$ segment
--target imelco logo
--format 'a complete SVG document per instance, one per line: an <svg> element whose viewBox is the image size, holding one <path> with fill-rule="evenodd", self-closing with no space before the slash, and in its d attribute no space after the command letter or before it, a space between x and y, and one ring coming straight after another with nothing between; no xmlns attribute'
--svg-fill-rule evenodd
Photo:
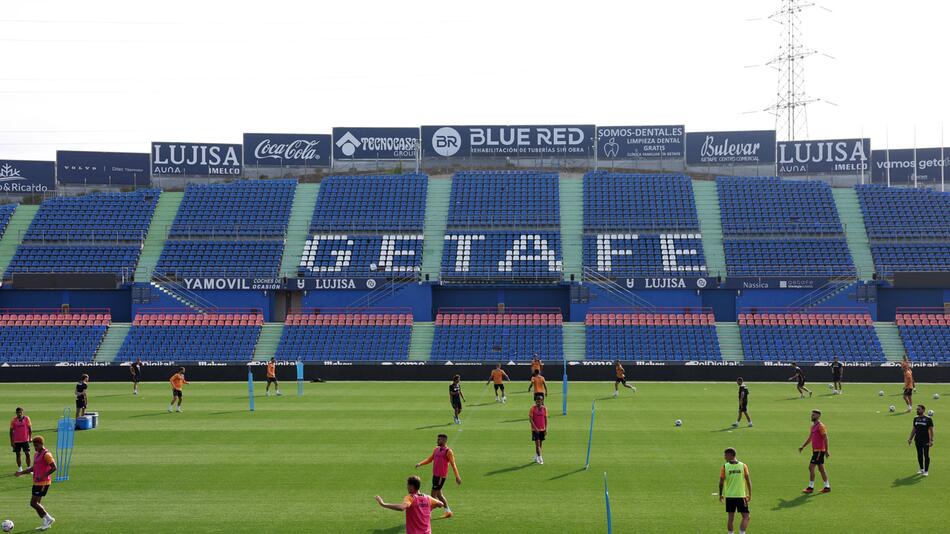
<svg viewBox="0 0 950 534"><path fill-rule="evenodd" d="M461 136L457 130L450 127L441 127L433 134L432 141L432 145L436 153L441 156L448 157L452 156L458 152L461 147Z"/></svg>
<svg viewBox="0 0 950 534"><path fill-rule="evenodd" d="M21 180L25 180L25 177L20 176L20 170L8 164L3 164L0 168L0 182L14 181Z"/></svg>
<svg viewBox="0 0 950 534"><path fill-rule="evenodd" d="M348 157L353 156L361 144L360 140L351 133L347 131L340 139L336 141L336 145L340 148L343 154Z"/></svg>

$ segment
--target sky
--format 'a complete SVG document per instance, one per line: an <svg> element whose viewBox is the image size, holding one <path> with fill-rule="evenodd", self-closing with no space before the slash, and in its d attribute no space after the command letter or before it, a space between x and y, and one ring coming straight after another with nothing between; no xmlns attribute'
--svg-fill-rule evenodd
<svg viewBox="0 0 950 534"><path fill-rule="evenodd" d="M780 3L776 0L558 1L387 1L331 2L272 0L266 2L183 0L152 2L100 0L5 2L0 12L0 158L54 159L56 149L149 152L151 141L241 142L243 132L329 133L333 126L416 126L426 124L567 124L626 125L685 124L687 131L774 129L775 118L762 110L775 102L778 75L764 64L779 50L780 26L766 18ZM950 141L945 26L950 17L950 2L817 0L821 6L802 13L803 43L822 52L806 60L805 91L821 101L808 107L808 139L871 137L873 148L939 146L944 124Z"/></svg>

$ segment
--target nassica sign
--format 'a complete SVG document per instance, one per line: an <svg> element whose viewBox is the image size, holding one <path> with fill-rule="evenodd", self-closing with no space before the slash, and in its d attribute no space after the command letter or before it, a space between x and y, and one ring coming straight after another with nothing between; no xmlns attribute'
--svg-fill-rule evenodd
<svg viewBox="0 0 950 534"><path fill-rule="evenodd" d="M147 185L149 181L149 154L145 153L69 151L57 151L57 176L60 183L69 184L90 184Z"/></svg>
<svg viewBox="0 0 950 534"><path fill-rule="evenodd" d="M327 134L283 134L245 133L243 137L244 165L295 167L329 167L331 163L331 156L332 136Z"/></svg>
<svg viewBox="0 0 950 534"><path fill-rule="evenodd" d="M830 173L849 174L865 172L870 170L870 139L846 139L807 141L789 141L777 143L778 171L779 175L800 175L820 173L826 174Z"/></svg>
<svg viewBox="0 0 950 534"><path fill-rule="evenodd" d="M0 193L19 194L27 195L46 192L55 189L56 182L55 177L55 162L45 161L10 160L0 160Z"/></svg>
<svg viewBox="0 0 950 534"><path fill-rule="evenodd" d="M913 149L876 150L872 152L872 182L877 183L904 184L913 184L915 168L918 184L926 184L939 183L941 179L941 170L946 173L950 168L950 148L938 148L923 148Z"/></svg>
<svg viewBox="0 0 950 534"><path fill-rule="evenodd" d="M152 142L151 167L153 176L240 176L242 172L242 145L237 144L161 142Z"/></svg>
<svg viewBox="0 0 950 534"><path fill-rule="evenodd" d="M650 159L682 159L684 155L684 134L685 128L682 124L672 126L621 126L597 127L597 133L598 159L605 160Z"/></svg>
<svg viewBox="0 0 950 534"><path fill-rule="evenodd" d="M532 125L518 126L497 125L493 126L422 126L423 154L427 157L542 157L546 156L589 157L593 154L595 127L591 125Z"/></svg>
<svg viewBox="0 0 950 534"><path fill-rule="evenodd" d="M700 132L691 132L686 134L686 158L687 164L712 166L721 165L746 165L773 164L775 160L775 151L776 133L773 129L762 131Z"/></svg>
<svg viewBox="0 0 950 534"><path fill-rule="evenodd" d="M333 159L338 160L397 160L416 159L419 133L419 128L372 128L358 127L354 128L336 127L333 130Z"/></svg>

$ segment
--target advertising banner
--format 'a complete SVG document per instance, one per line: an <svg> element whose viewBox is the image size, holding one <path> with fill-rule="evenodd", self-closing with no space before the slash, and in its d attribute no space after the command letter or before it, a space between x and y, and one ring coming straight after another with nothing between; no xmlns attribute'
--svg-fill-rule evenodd
<svg viewBox="0 0 950 534"><path fill-rule="evenodd" d="M152 142L151 162L152 176L240 176L242 172L242 144L169 142Z"/></svg>
<svg viewBox="0 0 950 534"><path fill-rule="evenodd" d="M899 185L914 185L914 172L916 167L918 185L940 184L941 178L941 169L946 174L950 169L950 148L920 148L916 149L916 158L914 149L873 150L872 155L872 183Z"/></svg>
<svg viewBox="0 0 950 534"><path fill-rule="evenodd" d="M685 138L684 133L686 128L682 125L672 125L670 126L621 126L597 127L597 148L598 159L603 160L671 159L682 159L684 155Z"/></svg>
<svg viewBox="0 0 950 534"><path fill-rule="evenodd" d="M333 127L333 160L408 160L415 159L417 154L419 132L419 128L387 128L365 127Z"/></svg>
<svg viewBox="0 0 950 534"><path fill-rule="evenodd" d="M149 153L143 153L72 151L57 151L57 177L59 182L63 184L95 184L118 185L148 185L150 181L149 162Z"/></svg>
<svg viewBox="0 0 950 534"><path fill-rule="evenodd" d="M0 193L19 195L28 195L42 193L54 190L56 186L55 173L56 162L47 161L10 160L0 159Z"/></svg>
<svg viewBox="0 0 950 534"><path fill-rule="evenodd" d="M428 157L537 157L553 156L587 158L594 154L595 126L591 125L486 125L482 126L422 126L423 156Z"/></svg>
<svg viewBox="0 0 950 534"><path fill-rule="evenodd" d="M777 146L778 170L779 175L839 174L858 174L869 171L871 158L870 139L847 139L779 142Z"/></svg>
<svg viewBox="0 0 950 534"><path fill-rule="evenodd" d="M287 134L265 133L245 133L243 137L244 164L258 166L303 167L329 167L331 163L332 143L332 136L328 134Z"/></svg>
<svg viewBox="0 0 950 534"><path fill-rule="evenodd" d="M748 165L771 164L775 163L776 132L772 130L761 130L759 131L699 132L690 132L686 134L686 162L690 165L716 166L723 165Z"/></svg>

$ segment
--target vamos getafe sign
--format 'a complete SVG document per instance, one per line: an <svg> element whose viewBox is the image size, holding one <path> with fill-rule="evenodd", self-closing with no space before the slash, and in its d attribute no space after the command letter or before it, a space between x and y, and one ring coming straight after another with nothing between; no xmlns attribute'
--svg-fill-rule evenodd
<svg viewBox="0 0 950 534"><path fill-rule="evenodd" d="M682 124L672 126L614 126L597 128L597 149L598 159L605 160L650 159L682 159L684 155L685 140L684 135L685 128Z"/></svg>
<svg viewBox="0 0 950 534"><path fill-rule="evenodd" d="M415 159L417 154L419 132L419 128L394 128L334 127L333 132L333 159L338 160L408 160Z"/></svg>
<svg viewBox="0 0 950 534"><path fill-rule="evenodd" d="M492 126L422 126L423 152L424 157L541 157L545 156L590 157L594 152L595 127L591 125L527 125L521 126L496 125Z"/></svg>
<svg viewBox="0 0 950 534"><path fill-rule="evenodd" d="M748 165L771 164L775 163L776 132L771 129L761 131L699 132L691 132L686 134L686 160L688 165L705 165L709 166L726 165Z"/></svg>
<svg viewBox="0 0 950 534"><path fill-rule="evenodd" d="M149 153L70 151L57 151L57 175L59 183L68 184L89 184L146 185L150 182L149 163Z"/></svg>
<svg viewBox="0 0 950 534"><path fill-rule="evenodd" d="M328 134L285 134L245 133L243 137L244 164L260 166L303 167L329 167L331 163L332 137Z"/></svg>
<svg viewBox="0 0 950 534"><path fill-rule="evenodd" d="M240 176L242 172L242 144L202 143L160 142L152 142L151 162L152 176Z"/></svg>
<svg viewBox="0 0 950 534"><path fill-rule="evenodd" d="M950 148L921 148L909 149L876 150L872 152L872 182L877 183L897 185L914 185L914 174L916 168L916 178L919 185L939 183L941 179L941 171L947 174L950 169Z"/></svg>
<svg viewBox="0 0 950 534"><path fill-rule="evenodd" d="M870 139L848 139L805 141L793 141L781 142L777 144L778 171L779 175L803 175L820 173L824 174L835 173L853 174L869 171L871 158Z"/></svg>
<svg viewBox="0 0 950 534"><path fill-rule="evenodd" d="M47 192L55 189L56 184L55 175L56 162L46 161L12 160L0 160L0 193L7 193L17 195L27 195Z"/></svg>

